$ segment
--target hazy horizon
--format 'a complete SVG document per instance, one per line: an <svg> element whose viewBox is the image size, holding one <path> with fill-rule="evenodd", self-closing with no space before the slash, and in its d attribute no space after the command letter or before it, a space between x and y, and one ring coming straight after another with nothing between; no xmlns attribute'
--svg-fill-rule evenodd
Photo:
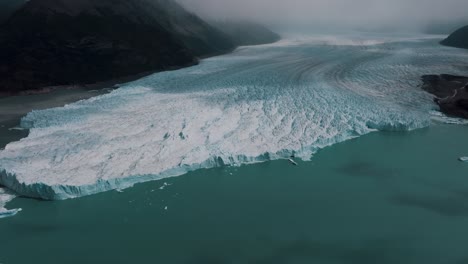
<svg viewBox="0 0 468 264"><path fill-rule="evenodd" d="M448 0L444 1L424 0L357 0L353 1L345 0L290 0L286 1L278 0L239 0L235 1L223 0L176 0L190 10L208 19L229 20L245 19L275 25L308 25L318 27L336 27L373 29L382 28L408 30L417 30L435 24L456 24L459 20L460 26L468 20L466 13L468 9L468 0Z"/></svg>

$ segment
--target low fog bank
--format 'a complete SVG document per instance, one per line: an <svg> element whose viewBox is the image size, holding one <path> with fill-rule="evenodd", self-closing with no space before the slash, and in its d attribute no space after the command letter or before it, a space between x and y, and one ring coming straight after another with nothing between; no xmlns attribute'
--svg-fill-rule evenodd
<svg viewBox="0 0 468 264"><path fill-rule="evenodd" d="M416 31L435 34L447 34L455 29L468 24L468 16L466 12L468 8L468 1L464 0L355 0L240 0L233 1L229 0L176 0L188 9L206 18L214 20L246 20L258 22L277 28L297 27L323 31L328 30L348 29L376 31L401 31L412 32Z"/></svg>

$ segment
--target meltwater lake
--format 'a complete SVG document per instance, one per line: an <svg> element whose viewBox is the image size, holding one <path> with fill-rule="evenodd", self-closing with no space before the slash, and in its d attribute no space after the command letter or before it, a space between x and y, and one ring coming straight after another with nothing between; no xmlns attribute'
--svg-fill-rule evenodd
<svg viewBox="0 0 468 264"><path fill-rule="evenodd" d="M0 220L0 264L44 263L133 263L137 260L144 263L396 263L468 263L468 164L457 161L460 156L468 156L468 126L463 121L440 116L431 96L419 88L421 75L442 73L462 75L468 70L468 51L438 46L438 36L368 34L290 36L275 44L240 48L231 54L203 60L200 65L180 70L155 74L123 85L110 93L57 108L31 112L21 120L21 127L31 131L27 137L7 145L0 153L0 174L3 184L18 197L5 205L7 209L22 208L18 215ZM286 159L295 155L298 166L294 166ZM62 201L43 200L73 198Z"/></svg>

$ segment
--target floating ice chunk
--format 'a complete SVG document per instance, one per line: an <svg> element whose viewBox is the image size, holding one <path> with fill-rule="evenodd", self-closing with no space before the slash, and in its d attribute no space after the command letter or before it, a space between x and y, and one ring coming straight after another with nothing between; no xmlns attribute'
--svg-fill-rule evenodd
<svg viewBox="0 0 468 264"><path fill-rule="evenodd" d="M19 127L13 127L8 129L10 131L16 130L19 131L27 130L27 128Z"/></svg>
<svg viewBox="0 0 468 264"><path fill-rule="evenodd" d="M164 181L163 185L158 189L163 190L167 187L172 185L173 184L169 184L165 182Z"/></svg>
<svg viewBox="0 0 468 264"><path fill-rule="evenodd" d="M14 216L21 211L23 210L20 208L16 209L14 209L8 210L4 209L0 209L0 218L5 218Z"/></svg>
<svg viewBox="0 0 468 264"><path fill-rule="evenodd" d="M4 218L13 216L15 215L23 209L17 208L19 209L16 209L8 210L3 207L10 201L15 198L15 195L14 195L9 191L7 189L3 188L0 187L0 218Z"/></svg>
<svg viewBox="0 0 468 264"><path fill-rule="evenodd" d="M297 166L298 166L298 163L296 162L291 158L288 159L288 160L292 165Z"/></svg>

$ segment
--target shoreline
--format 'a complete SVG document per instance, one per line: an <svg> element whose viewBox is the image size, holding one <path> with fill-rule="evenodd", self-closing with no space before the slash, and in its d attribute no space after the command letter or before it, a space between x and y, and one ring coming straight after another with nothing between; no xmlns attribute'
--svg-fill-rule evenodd
<svg viewBox="0 0 468 264"><path fill-rule="evenodd" d="M19 128L21 119L28 113L35 110L40 110L57 107L61 107L65 105L111 92L113 89L104 88L99 90L89 90L82 87L76 87L69 89L59 89L51 91L47 93L40 93L28 95L19 95L0 98L0 149L2 149L8 144L20 140L20 139L28 136L28 130Z"/></svg>
<svg viewBox="0 0 468 264"><path fill-rule="evenodd" d="M441 112L448 116L466 119L468 119L468 77L445 74L441 74L439 75L425 75L421 77L422 83L421 88L427 92L434 96L434 102L438 105Z"/></svg>
<svg viewBox="0 0 468 264"><path fill-rule="evenodd" d="M172 71L197 65L199 61L195 63L191 63L175 67L169 67L162 70L158 70L148 71L136 74L120 77L112 79L106 81L102 81L88 84L75 84L54 86L42 87L44 88L26 90L18 92L0 92L0 99L12 97L17 96L26 96L44 94L49 94L57 91L66 90L71 90L78 89L90 91L96 90L109 89L117 89L120 85L140 79L148 76L154 74L167 71Z"/></svg>

